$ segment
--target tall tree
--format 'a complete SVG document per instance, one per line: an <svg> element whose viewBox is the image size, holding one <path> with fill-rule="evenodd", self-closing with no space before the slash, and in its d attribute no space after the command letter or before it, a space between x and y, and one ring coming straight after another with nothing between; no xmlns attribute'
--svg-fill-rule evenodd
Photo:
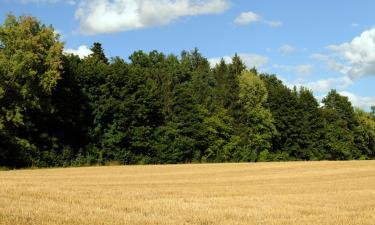
<svg viewBox="0 0 375 225"><path fill-rule="evenodd" d="M43 25L36 18L29 16L24 16L17 18L12 15L8 15L5 21L4 25L0 25L0 109L0 129L1 141L0 150L3 156L0 163L13 167L29 165L33 164L33 160L40 152L37 150L44 147L37 144L44 141L49 145L53 144L55 138L50 138L48 134L44 131L38 130L39 115L49 112L54 109L50 107L50 96L58 81L61 77L62 61L62 51L63 45L59 40L52 27Z"/></svg>
<svg viewBox="0 0 375 225"><path fill-rule="evenodd" d="M105 55L104 51L102 47L101 43L95 42L91 48L90 49L92 53L91 52L90 56L94 57L103 62L106 64L109 64L109 62L106 56Z"/></svg>
<svg viewBox="0 0 375 225"><path fill-rule="evenodd" d="M239 86L240 88L239 99L241 111L239 118L237 120L239 129L237 130L238 134L241 138L242 146L239 150L238 155L240 161L259 161L259 154L267 155L271 148L271 140L276 132L276 130L273 124L273 120L272 115L269 109L264 107L268 97L268 92L262 80L253 72L247 71L243 71L239 77ZM267 160L266 157L261 160Z"/></svg>
<svg viewBox="0 0 375 225"><path fill-rule="evenodd" d="M255 68L247 70L237 53L228 64L223 60L212 69L208 61L197 49L189 52L183 51L180 57L173 55L167 56L157 51L146 53L139 51L132 53L129 63L118 57L108 60L100 43L95 42L91 48L92 53L83 59L71 54L62 54L63 46L52 27L45 26L31 16L16 17L10 14L0 28L0 166L16 167L39 166L67 166L117 161L124 164L135 163L165 163L294 160L321 160L373 159L375 155L375 106L368 112L353 108L348 98L333 90L324 98L321 107L311 91L304 88L288 88L275 75L259 74Z"/></svg>
<svg viewBox="0 0 375 225"><path fill-rule="evenodd" d="M317 160L323 158L323 154L321 149L320 142L323 138L323 127L324 129L323 121L319 107L319 103L314 96L311 90L302 87L298 92L297 96L298 98L298 103L295 109L297 112L297 124L298 132L295 138L296 143L297 141L298 147L295 152L291 152L291 156L296 159L305 160Z"/></svg>
<svg viewBox="0 0 375 225"><path fill-rule="evenodd" d="M298 143L296 140L299 132L298 128L299 124L298 112L296 109L298 105L298 96L296 91L292 91L287 87L274 75L261 74L260 77L264 82L267 88L268 92L268 97L266 105L271 111L272 115L274 119L276 128L278 132L278 135L275 135L272 140L272 150L273 160L285 160L292 159L289 157L293 157L294 153L300 151Z"/></svg>
<svg viewBox="0 0 375 225"><path fill-rule="evenodd" d="M354 109L351 103L348 98L348 97L340 95L336 90L331 90L328 94L322 101L324 103L324 107L327 109L331 109L336 111L341 119L345 121L349 129L353 128L356 124L357 122L355 116Z"/></svg>
<svg viewBox="0 0 375 225"><path fill-rule="evenodd" d="M331 90L328 94L322 101L324 103L323 114L325 122L325 140L324 138L325 143L324 147L327 155L326 158L339 160L352 159L359 158L361 155L361 151L358 147L362 144L362 140L357 140L356 134L357 130L358 122L355 116L354 109L346 96L342 96L335 90Z"/></svg>
<svg viewBox="0 0 375 225"><path fill-rule="evenodd" d="M234 117L238 117L239 111L239 95L240 91L239 82L239 77L241 74L246 68L240 57L236 54L235 55L232 59L232 63L228 65L228 74L226 78L225 98L224 107L229 110L229 113Z"/></svg>
<svg viewBox="0 0 375 225"><path fill-rule="evenodd" d="M228 66L224 60L225 59L221 59L221 61L213 68L212 72L216 82L215 91L215 101L220 105L223 107L227 107L228 105L228 100L226 99L228 90L227 85L227 80L229 76L229 71Z"/></svg>
<svg viewBox="0 0 375 225"><path fill-rule="evenodd" d="M359 122L358 130L357 135L360 135L363 141L362 155L361 157L367 159L373 159L375 156L375 119L372 114L364 111L360 109L356 109L355 112L357 118Z"/></svg>

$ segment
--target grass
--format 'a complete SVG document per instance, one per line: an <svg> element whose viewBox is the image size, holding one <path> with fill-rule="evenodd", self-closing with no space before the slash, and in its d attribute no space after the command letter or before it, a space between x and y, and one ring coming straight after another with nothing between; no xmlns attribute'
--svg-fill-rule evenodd
<svg viewBox="0 0 375 225"><path fill-rule="evenodd" d="M0 224L36 224L41 225L66 224L89 225L104 224L205 224L262 224L266 225L279 224L327 224L375 224L375 161L352 161L350 162L304 162L282 163L180 165L152 166L123 166L7 171L0 171Z"/></svg>

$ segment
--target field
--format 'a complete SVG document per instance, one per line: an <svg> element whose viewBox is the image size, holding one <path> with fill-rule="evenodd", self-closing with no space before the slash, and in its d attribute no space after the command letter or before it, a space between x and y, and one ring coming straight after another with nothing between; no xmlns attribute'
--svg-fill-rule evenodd
<svg viewBox="0 0 375 225"><path fill-rule="evenodd" d="M279 224L328 224L375 224L375 161L353 161L351 162L305 162L283 163L233 164L172 165L148 166L125 166L55 169L6 171L0 172L0 224L36 224L41 225L66 224L89 225L104 224L203 224L262 224L266 225Z"/></svg>

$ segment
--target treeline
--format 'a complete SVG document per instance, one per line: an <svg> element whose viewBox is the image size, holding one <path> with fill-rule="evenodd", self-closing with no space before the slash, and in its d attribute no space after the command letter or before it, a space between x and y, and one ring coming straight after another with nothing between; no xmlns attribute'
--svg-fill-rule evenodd
<svg viewBox="0 0 375 225"><path fill-rule="evenodd" d="M322 107L309 89L301 88L288 89L275 75L260 74L254 69L247 69L237 54L229 64L223 60L212 69L207 59L196 50L189 52L182 52L180 56L168 55L155 51L148 53L137 51L130 56L128 62L118 57L109 60L105 55L100 43L93 43L92 54L82 60L77 56L63 53L63 46L52 27L45 26L31 16L16 17L10 14L0 28L0 166L15 167L38 167L104 164L114 161L123 164L148 164L204 162L254 162L258 161L371 159L375 157L375 107L371 113L354 108L347 98L333 90L322 100Z"/></svg>

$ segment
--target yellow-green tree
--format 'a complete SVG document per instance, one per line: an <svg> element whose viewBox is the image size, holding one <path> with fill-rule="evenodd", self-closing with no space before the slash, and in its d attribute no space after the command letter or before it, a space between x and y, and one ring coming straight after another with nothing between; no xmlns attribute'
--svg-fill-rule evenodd
<svg viewBox="0 0 375 225"><path fill-rule="evenodd" d="M357 135L360 135L363 141L362 152L362 158L365 158L370 159L375 157L375 119L372 114L364 111L360 109L355 109L355 113L359 123Z"/></svg>
<svg viewBox="0 0 375 225"><path fill-rule="evenodd" d="M41 24L36 18L29 16L16 17L12 15L8 15L3 25L0 25L0 130L1 140L0 145L1 157L7 159L3 164L8 164L8 166L20 166L31 163L30 156L36 148L30 139L32 131L37 129L35 123L32 118L45 110L51 110L48 103L49 98L61 75L62 60L61 60L63 45L59 40L53 28ZM39 133L38 137L44 137L44 133Z"/></svg>
<svg viewBox="0 0 375 225"><path fill-rule="evenodd" d="M264 106L267 100L268 94L267 90L263 82L255 72L247 71L243 71L239 77L239 86L240 90L239 95L239 99L241 110L240 115L238 119L239 135L241 138L242 146L237 157L241 161L250 161L267 160L267 156L268 152L271 148L271 140L276 131L276 130L273 124L273 119L270 110Z"/></svg>

